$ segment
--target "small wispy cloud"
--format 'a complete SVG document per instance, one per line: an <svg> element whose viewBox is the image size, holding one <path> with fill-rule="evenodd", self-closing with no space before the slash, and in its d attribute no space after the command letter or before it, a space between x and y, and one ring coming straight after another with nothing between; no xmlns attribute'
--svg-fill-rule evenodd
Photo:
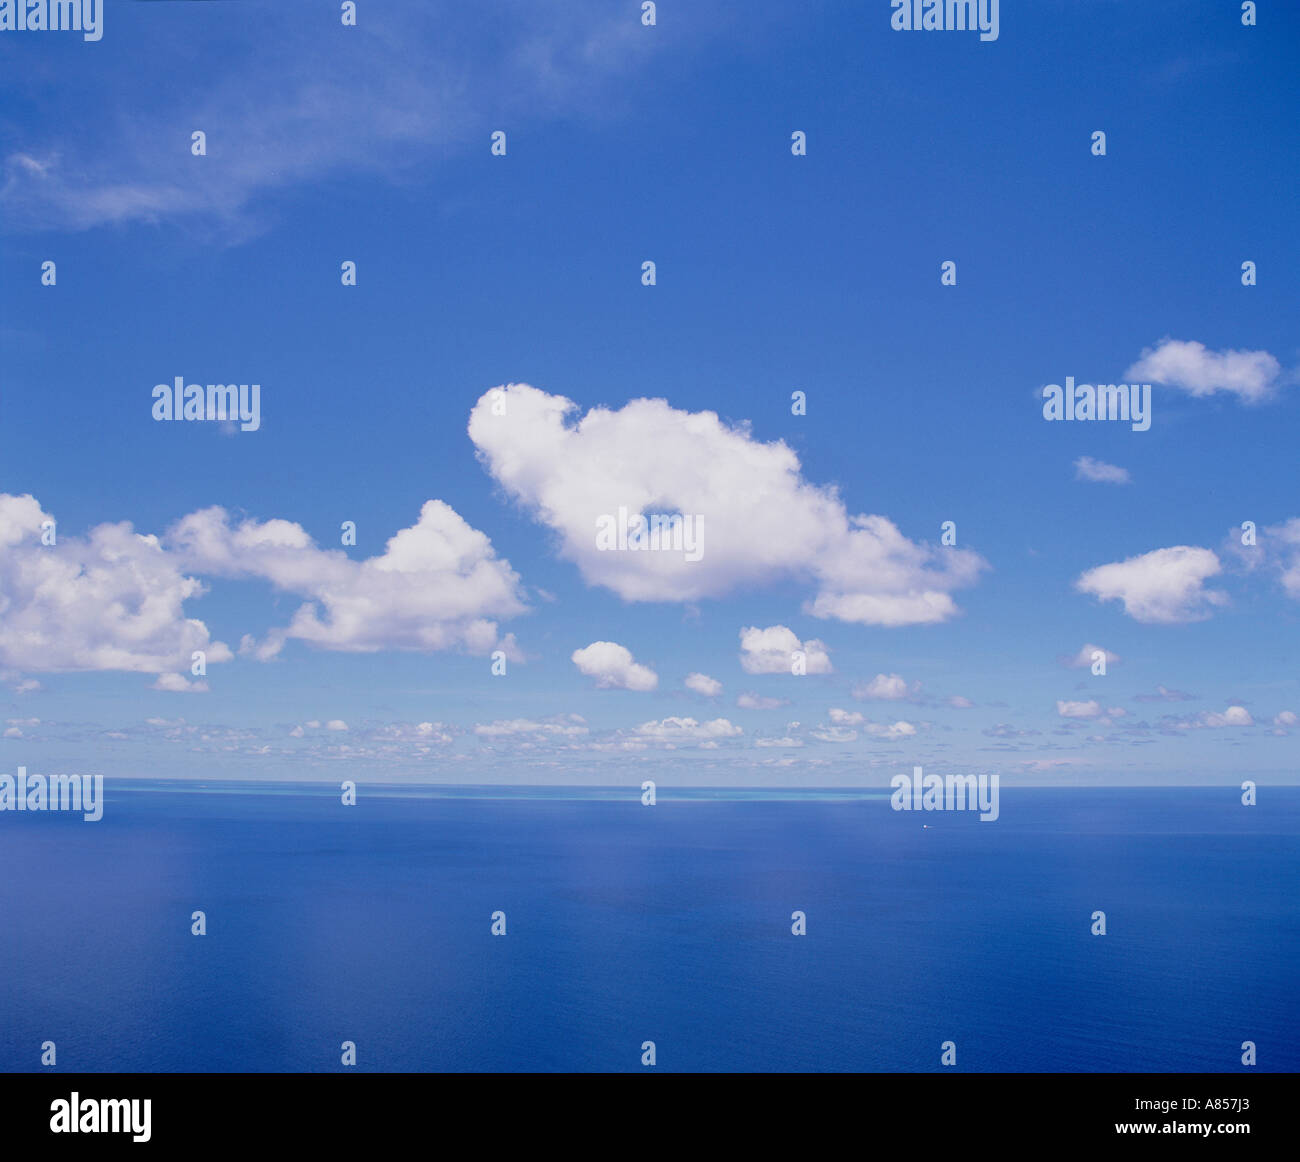
<svg viewBox="0 0 1300 1162"><path fill-rule="evenodd" d="M856 684L850 694L855 700L866 701L876 700L887 701L899 701L913 698L920 692L920 682L909 683L897 673L891 674L878 673L869 681Z"/></svg>
<svg viewBox="0 0 1300 1162"><path fill-rule="evenodd" d="M1155 694L1139 694L1134 696L1134 700L1140 702L1173 702L1195 700L1195 696L1179 690L1168 688L1158 683Z"/></svg>
<svg viewBox="0 0 1300 1162"><path fill-rule="evenodd" d="M73 92L82 101L99 90L105 105L132 113L109 121L51 113L42 132L18 140L4 161L0 201L9 228L82 230L105 225L192 220L238 242L267 226L267 194L346 173L368 173L406 186L424 179L434 159L479 145L486 154L493 129L521 132L550 118L578 116L599 121L634 99L633 79L670 40L678 52L687 50L668 23L646 36L638 20L595 0L540 7L526 0L497 0L489 22L474 14L476 7L442 3L371 7L356 27L344 28L338 19L306 20L297 5L264 5L254 22L229 21L222 5L185 4L183 22L161 22L138 15L153 5L119 8L144 58L167 61L171 74L203 78L205 83L161 89L145 71L95 71L91 61ZM206 155L191 153L193 130L206 134ZM19 98L21 79L10 73L7 97Z"/></svg>
<svg viewBox="0 0 1300 1162"><path fill-rule="evenodd" d="M1076 479L1084 481L1119 484L1131 483L1131 476L1127 469L1084 455L1075 460Z"/></svg>

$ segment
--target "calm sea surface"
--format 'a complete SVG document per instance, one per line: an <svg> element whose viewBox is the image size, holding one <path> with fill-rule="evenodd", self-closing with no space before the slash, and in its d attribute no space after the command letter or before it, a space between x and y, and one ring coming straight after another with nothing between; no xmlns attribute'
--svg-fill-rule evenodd
<svg viewBox="0 0 1300 1162"><path fill-rule="evenodd" d="M358 1069L384 1071L495 1070L641 1070L641 1043L655 1041L658 1070L934 1070L949 1039L963 1071L1240 1071L1241 1042L1257 1042L1259 1071L1300 1070L1300 789L1261 788L1257 807L1242 807L1237 790L1002 790L1000 820L981 824L972 814L893 812L884 794L682 792L661 785L658 805L643 808L637 791L404 790L363 784L357 807L341 807L337 785L208 788L110 783L104 819L3 813L0 827L0 1070L38 1070L42 1041L56 1042L59 1068L70 1071L315 1071L340 1069L341 1042L356 1042ZM190 935L193 911L206 912L207 936ZM1093 911L1106 912L1107 936L1090 935ZM791 935L793 911L806 913L807 936ZM507 936L491 935L491 915L506 913Z"/></svg>

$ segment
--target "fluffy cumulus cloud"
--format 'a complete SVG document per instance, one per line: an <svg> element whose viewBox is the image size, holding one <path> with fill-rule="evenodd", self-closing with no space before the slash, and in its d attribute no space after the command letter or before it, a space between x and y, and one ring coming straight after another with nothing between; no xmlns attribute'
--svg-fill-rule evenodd
<svg viewBox="0 0 1300 1162"><path fill-rule="evenodd" d="M852 726L861 725L865 720L864 715L855 711L847 711L841 708L830 708L829 713L830 722L837 726Z"/></svg>
<svg viewBox="0 0 1300 1162"><path fill-rule="evenodd" d="M288 626L274 628L260 644L246 639L240 649L263 660L277 655L288 640L297 639L327 650L370 652L387 649L425 651L456 649L482 655L500 647L513 658L520 657L512 635L500 636L497 620L526 612L520 580L507 561L497 556L487 536L466 523L452 508L437 499L424 503L417 522L390 538L382 555L355 561L340 549L320 550L301 526L284 520L234 522L225 510L215 507L195 512L176 523L166 537L174 555L190 569L210 576L262 578L282 591L310 599L295 612Z"/></svg>
<svg viewBox="0 0 1300 1162"><path fill-rule="evenodd" d="M1132 481L1127 469L1097 460L1089 456L1082 456L1074 461L1076 472L1076 479L1091 482L1126 484Z"/></svg>
<svg viewBox="0 0 1300 1162"><path fill-rule="evenodd" d="M765 696L749 691L744 691L737 697L736 704L738 708L753 710L764 710L775 709L789 704L787 699Z"/></svg>
<svg viewBox="0 0 1300 1162"><path fill-rule="evenodd" d="M1221 572L1221 562L1212 550L1197 547L1176 546L1156 550L1119 562L1102 565L1087 571L1074 584L1079 591L1092 594L1103 601L1120 600L1126 613L1139 622L1157 624L1174 624L1202 620L1210 616L1213 609L1228 604L1225 592L1205 588L1205 581Z"/></svg>
<svg viewBox="0 0 1300 1162"><path fill-rule="evenodd" d="M571 659L582 674L596 679L596 687L604 689L621 689L643 692L654 690L658 684L658 676L652 669L636 662L631 652L621 644L605 641L597 641L572 653Z"/></svg>
<svg viewBox="0 0 1300 1162"><path fill-rule="evenodd" d="M1234 350L1212 351L1199 341L1182 341L1166 338L1155 347L1146 349L1125 374L1130 381L1149 381L1180 389L1195 397L1208 396L1220 391L1235 395L1243 402L1256 403L1271 395L1279 379L1281 368L1277 359L1264 350Z"/></svg>
<svg viewBox="0 0 1300 1162"><path fill-rule="evenodd" d="M818 639L800 640L791 629L781 624L764 628L746 627L740 630L740 663L745 672L751 674L791 674L796 672L796 654L802 654L805 674L822 674L834 671L825 644Z"/></svg>
<svg viewBox="0 0 1300 1162"><path fill-rule="evenodd" d="M100 524L82 537L64 535L32 495L0 494L0 665L22 673L112 670L159 674L189 673L193 651L204 651L208 663L228 661L232 653L224 643L213 640L203 621L186 616L185 603L201 596L206 588L152 535L137 534L128 522ZM42 544L42 528L55 528L55 544Z"/></svg>
<svg viewBox="0 0 1300 1162"><path fill-rule="evenodd" d="M813 587L804 609L813 616L884 626L942 622L958 613L951 591L974 582L985 563L972 551L910 542L885 516L851 514L835 490L805 481L797 456L784 442L758 442L745 426L730 426L713 413L676 410L663 399L636 399L617 410L595 407L582 416L576 403L525 384L514 384L487 391L472 410L468 430L483 465L508 494L557 534L560 555L576 564L587 583L606 587L628 601L690 602L792 578ZM602 522L620 513L691 517L699 534L699 550L603 550L596 534Z"/></svg>
<svg viewBox="0 0 1300 1162"><path fill-rule="evenodd" d="M719 681L703 673L693 672L686 677L685 684L687 688L706 697L716 697L722 692L723 684Z"/></svg>
<svg viewBox="0 0 1300 1162"><path fill-rule="evenodd" d="M347 651L460 649L475 654L501 648L517 660L520 656L512 635L500 636L495 619L527 611L518 577L487 540L441 501L427 501L416 524L395 534L381 556L355 561L340 550L320 550L301 526L284 520L234 522L222 508L208 508L183 517L162 538L136 533L128 523L101 524L81 538L59 532L53 545L42 544L42 528L54 519L31 496L0 496L0 665L17 672L119 670L159 674L156 690L201 693L207 684L188 679L194 651L203 651L207 664L229 661L231 649L212 638L204 622L187 616L184 605L207 591L202 577L260 578L282 591L308 598L285 627L272 629L260 644L246 636L241 648L264 660L276 655L291 638L323 648Z"/></svg>

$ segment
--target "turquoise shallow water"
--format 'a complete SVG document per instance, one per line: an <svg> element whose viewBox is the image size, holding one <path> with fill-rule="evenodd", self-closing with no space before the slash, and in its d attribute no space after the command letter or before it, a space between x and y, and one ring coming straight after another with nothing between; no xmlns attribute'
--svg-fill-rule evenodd
<svg viewBox="0 0 1300 1162"><path fill-rule="evenodd" d="M996 823L959 813L895 813L884 793L683 793L662 786L654 808L626 789L537 791L366 787L356 807L341 807L336 786L114 787L100 824L58 815L0 816L0 1069L37 1069L42 1041L57 1042L59 1068L71 1071L306 1071L340 1069L340 1043L355 1041L359 1070L641 1070L641 1043L655 1041L658 1070L938 1070L941 1042L955 1041L960 1071L1237 1071L1244 1040L1257 1042L1260 1071L1300 1068L1295 960L1300 953L1300 789L1262 788L1259 807L1241 807L1237 789L1003 789ZM193 910L206 911L208 935L190 935ZM1107 912L1107 936L1090 935L1094 910ZM791 935L792 911L806 913L807 936ZM491 935L491 914L505 911L507 936Z"/></svg>

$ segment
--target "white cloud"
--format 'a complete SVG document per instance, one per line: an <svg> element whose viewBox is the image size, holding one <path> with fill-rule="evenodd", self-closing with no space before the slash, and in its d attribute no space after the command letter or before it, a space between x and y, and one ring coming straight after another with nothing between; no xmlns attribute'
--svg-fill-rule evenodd
<svg viewBox="0 0 1300 1162"><path fill-rule="evenodd" d="M1207 727L1250 726L1254 724L1253 719L1249 712L1242 706L1229 706L1223 713L1203 712L1202 721Z"/></svg>
<svg viewBox="0 0 1300 1162"><path fill-rule="evenodd" d="M981 732L988 737L999 739L1012 739L1029 737L1041 734L1039 730L1021 729L1006 723L998 723L993 726L985 729Z"/></svg>
<svg viewBox="0 0 1300 1162"><path fill-rule="evenodd" d="M347 732L349 728L346 722L339 719L329 720L325 725L326 730L336 732Z"/></svg>
<svg viewBox="0 0 1300 1162"><path fill-rule="evenodd" d="M908 722L900 720L892 724L867 723L865 727L866 732L874 737L878 737L893 740L915 736L917 732L915 726Z"/></svg>
<svg viewBox="0 0 1300 1162"><path fill-rule="evenodd" d="M804 608L811 616L886 627L937 623L949 620L960 612L950 591L973 584L987 566L983 559L970 550L932 547L907 540L887 517L857 515L848 518L848 530L836 526L815 562L821 591Z"/></svg>
<svg viewBox="0 0 1300 1162"><path fill-rule="evenodd" d="M1273 720L1274 726L1287 727L1297 725L1298 719L1296 713L1288 710L1283 710Z"/></svg>
<svg viewBox="0 0 1300 1162"><path fill-rule="evenodd" d="M868 682L855 685L850 693L853 698L864 701L871 700L905 700L916 695L919 691L919 683L908 684L900 675L879 673Z"/></svg>
<svg viewBox="0 0 1300 1162"><path fill-rule="evenodd" d="M1132 381L1148 380L1183 390L1197 398L1223 391L1236 395L1242 402L1255 403L1267 398L1272 392L1281 371L1279 361L1266 351L1236 350L1210 351L1201 342L1166 339L1155 347L1144 350L1140 358L1126 373L1126 378Z"/></svg>
<svg viewBox="0 0 1300 1162"><path fill-rule="evenodd" d="M957 695L953 695L948 700L948 705L953 708L960 709L968 709L974 706L974 702L965 696Z"/></svg>
<svg viewBox="0 0 1300 1162"><path fill-rule="evenodd" d="M468 431L483 464L504 489L559 535L559 554L576 564L587 583L609 588L627 601L691 602L790 578L816 587L804 609L813 616L878 625L903 625L943 621L958 613L950 591L973 582L985 564L974 552L912 543L884 516L850 515L835 489L805 481L796 455L784 442L760 443L745 426L728 426L715 413L674 410L664 399L634 399L617 411L601 407L581 415L575 402L520 383L486 391L472 411ZM623 507L631 513L676 513L703 520L702 556L693 562L672 551L600 551L596 538L597 521Z"/></svg>
<svg viewBox="0 0 1300 1162"><path fill-rule="evenodd" d="M245 639L240 651L264 660L278 655L287 640L299 639L319 648L348 652L461 650L478 656L500 648L517 661L521 657L512 635L500 636L495 618L515 616L526 611L519 578L505 559L498 558L487 536L467 524L451 507L436 499L424 503L417 523L391 536L382 555L355 561L341 550L320 550L301 526L285 520L232 522L224 509L213 507L188 515L169 530L167 541L186 566L206 575L266 578L278 589L313 599L298 608L287 627L273 629L261 644Z"/></svg>
<svg viewBox="0 0 1300 1162"><path fill-rule="evenodd" d="M1180 730L1210 728L1247 727L1255 725L1253 718L1245 707L1234 705L1228 707L1222 712L1203 711L1191 718L1175 719L1165 719L1164 722Z"/></svg>
<svg viewBox="0 0 1300 1162"><path fill-rule="evenodd" d="M816 638L802 643L790 628L782 625L775 625L766 628L746 627L740 630L740 662L745 672L751 674L793 674L795 651L804 653L805 671L807 675L829 673L833 670L825 644Z"/></svg>
<svg viewBox="0 0 1300 1162"><path fill-rule="evenodd" d="M858 734L856 730L835 726L817 728L811 731L812 737L820 741L832 743L848 743L857 739Z"/></svg>
<svg viewBox="0 0 1300 1162"><path fill-rule="evenodd" d="M1100 717L1102 712L1100 705L1096 700L1082 701L1066 701L1058 700L1056 704L1057 712L1060 717L1078 719L1090 719Z"/></svg>
<svg viewBox="0 0 1300 1162"><path fill-rule="evenodd" d="M157 690L200 692L206 684L184 681L195 650L203 651L209 664L231 659L227 645L212 640L203 622L185 617L184 602L202 595L206 586L193 574L267 578L279 589L315 599L299 608L288 628L274 630L260 646L247 637L242 649L263 658L275 656L288 638L300 638L327 649L351 650L460 648L478 654L499 647L518 657L512 637L500 638L491 616L510 616L524 611L518 577L493 551L489 541L439 500L425 503L418 523L392 537L383 556L355 562L340 550L320 551L301 527L285 520L231 522L222 508L209 508L182 518L163 539L136 534L128 523L99 525L83 539L60 534L54 546L41 545L42 524L52 519L31 496L0 495L0 543L6 550L0 562L0 663L20 671L125 670L161 674Z"/></svg>
<svg viewBox="0 0 1300 1162"><path fill-rule="evenodd" d="M204 622L185 616L184 602L202 596L205 587L163 548L156 536L136 534L129 523L101 524L81 538L58 532L55 545L42 545L42 524L54 520L31 495L17 496L0 493L0 664L20 672L123 671L160 674L190 669L192 651L203 650L209 663L228 661L232 655L226 644L212 639Z"/></svg>
<svg viewBox="0 0 1300 1162"><path fill-rule="evenodd" d="M1228 604L1226 593L1204 588L1204 580L1221 572L1221 563L1213 551L1200 547L1176 546L1156 550L1119 562L1098 566L1083 573L1074 584L1078 590L1096 595L1100 600L1121 600L1129 616L1142 623L1173 624L1202 620L1210 616L1210 609Z"/></svg>
<svg viewBox="0 0 1300 1162"><path fill-rule="evenodd" d="M538 721L526 719L499 720L484 724L477 724L474 728L475 735L485 738L503 738L522 735L531 736L576 738L587 735L590 730L581 716L573 715L566 718L555 718Z"/></svg>
<svg viewBox="0 0 1300 1162"><path fill-rule="evenodd" d="M839 708L830 708L829 717L832 723L838 726L854 726L862 724L866 719L860 712L846 710Z"/></svg>
<svg viewBox="0 0 1300 1162"><path fill-rule="evenodd" d="M202 680L192 681L178 673L166 673L160 675L153 685L153 689L166 692L189 693L204 693L209 691L208 683Z"/></svg>
<svg viewBox="0 0 1300 1162"><path fill-rule="evenodd" d="M1121 707L1103 708L1097 700L1078 701L1058 700L1056 706L1058 716L1068 720L1092 722L1101 727L1114 727L1118 720L1128 716L1128 711ZM1008 728L1004 730L984 731L994 737L1015 737L1040 734L1038 731L1018 731ZM1095 741L1104 736L1090 735L1088 740Z"/></svg>
<svg viewBox="0 0 1300 1162"><path fill-rule="evenodd" d="M1085 481L1124 484L1131 483L1131 478L1128 470L1087 456L1082 456L1074 461L1076 472L1076 479Z"/></svg>
<svg viewBox="0 0 1300 1162"><path fill-rule="evenodd" d="M1284 590L1290 598L1300 600L1300 517L1293 517L1279 525L1266 528L1254 549L1262 552L1279 571Z"/></svg>
<svg viewBox="0 0 1300 1162"><path fill-rule="evenodd" d="M1083 669L1090 669L1094 663L1094 654L1099 653L1103 655L1107 666L1111 666L1122 661L1120 656L1109 650L1091 643L1085 643L1074 656L1064 656L1059 659L1062 665L1068 668Z"/></svg>
<svg viewBox="0 0 1300 1162"><path fill-rule="evenodd" d="M428 749L423 744L446 745L453 741L454 736L451 728L440 722L431 722L426 721L417 723L389 723L374 728L368 732L368 737L375 742L382 744L401 743L415 743L420 750Z"/></svg>
<svg viewBox="0 0 1300 1162"><path fill-rule="evenodd" d="M736 704L739 708L755 710L765 710L778 708L789 704L787 699L759 695L753 692L745 691L738 696Z"/></svg>
<svg viewBox="0 0 1300 1162"><path fill-rule="evenodd" d="M642 692L653 690L658 686L658 676L652 669L636 662L628 649L620 644L606 641L598 641L573 652L571 659L583 675L596 678L598 689L623 689Z"/></svg>
<svg viewBox="0 0 1300 1162"><path fill-rule="evenodd" d="M271 220L265 203L276 190L355 175L406 185L431 171L431 160L486 145L488 132L503 125L513 133L558 118L606 119L610 110L631 103L642 68L669 37L675 59L686 59L715 17L692 21L690 42L664 25L648 36L637 20L594 0L574 0L541 13L530 0L497 0L488 21L475 6L415 4L399 15L381 10L354 30L340 30L336 3L333 22L301 20L295 5L268 5L254 21L223 21L209 34L198 29L204 18L194 11L185 22L151 20L137 23L130 33L144 59L167 59L179 75L203 76L203 83L164 93L148 81L146 69L122 70L87 62L78 88L51 96L50 125L6 132L13 144L0 190L3 218L34 229L83 229L105 224L191 220L207 231L244 238ZM73 115L77 102L105 105L115 96L132 115L91 129ZM211 158L189 157L189 126L207 131ZM175 164L178 139L188 164ZM238 59L238 70L220 67L226 59Z"/></svg>
<svg viewBox="0 0 1300 1162"><path fill-rule="evenodd" d="M1088 760L1072 757L1047 759L1042 758L1021 760L1018 765L1025 771L1033 773L1060 770L1082 765Z"/></svg>
<svg viewBox="0 0 1300 1162"><path fill-rule="evenodd" d="M1170 702L1194 700L1193 696L1182 691L1168 688L1162 684L1158 684L1156 694L1139 694L1134 696L1136 701L1143 702Z"/></svg>
<svg viewBox="0 0 1300 1162"><path fill-rule="evenodd" d="M796 748L804 746L803 740L786 736L781 738L761 737L755 738L754 745L760 748L771 748L775 747L788 748Z"/></svg>
<svg viewBox="0 0 1300 1162"><path fill-rule="evenodd" d="M645 722L635 728L633 734L638 739L651 742L677 744L695 742L706 742L736 737L743 734L743 730L723 717L702 723L690 717L669 717L661 720Z"/></svg>
<svg viewBox="0 0 1300 1162"><path fill-rule="evenodd" d="M706 697L715 697L721 693L724 685L719 681L707 675L697 672L691 672L684 681L687 688Z"/></svg>

